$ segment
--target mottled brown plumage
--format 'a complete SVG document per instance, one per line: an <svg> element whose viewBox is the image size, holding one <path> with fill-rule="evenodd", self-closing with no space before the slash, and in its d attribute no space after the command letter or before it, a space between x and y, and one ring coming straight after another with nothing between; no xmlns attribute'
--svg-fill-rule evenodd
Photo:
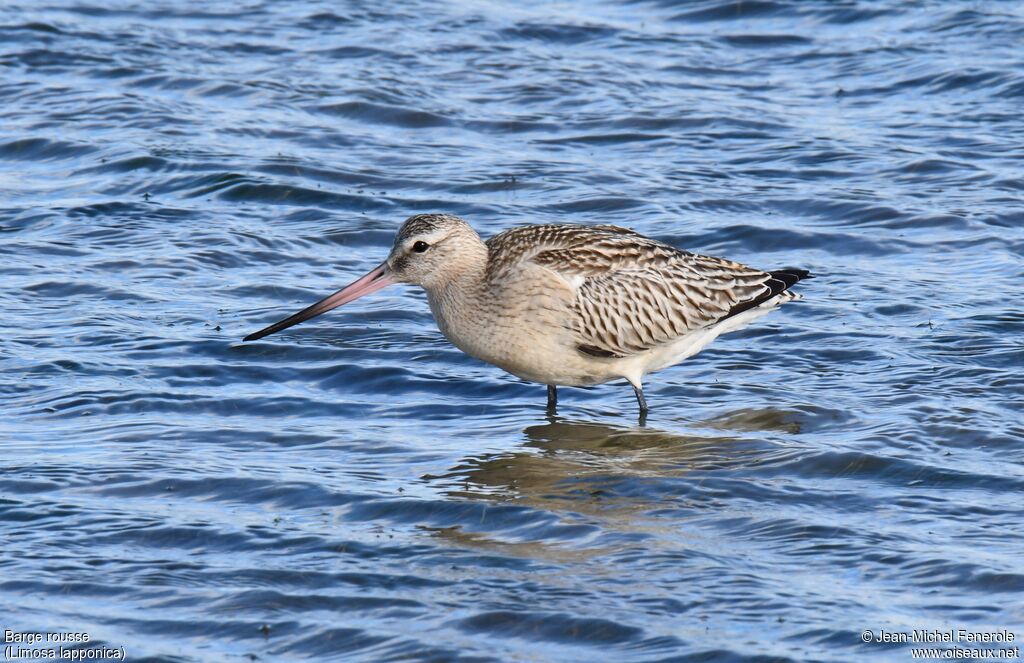
<svg viewBox="0 0 1024 663"><path fill-rule="evenodd" d="M517 228L504 232L487 241L490 259L487 279L498 283L527 261L546 268L577 285L572 323L580 345L597 351L590 354L623 357L646 351L725 318L734 307L768 292L771 274L723 259L693 254L616 226L540 225Z"/></svg>
<svg viewBox="0 0 1024 663"><path fill-rule="evenodd" d="M699 351L720 334L740 328L784 302L797 298L787 288L808 275L805 270L785 269L767 273L729 260L690 253L626 229L607 225L534 225L507 230L484 243L470 226L453 215L433 214L410 217L399 231L388 260L359 281L286 320L246 338L253 341L396 281L422 285L440 330L460 349L522 378L549 384L549 405L554 405L555 385L585 386L625 377L634 387L642 411L647 411L641 385L643 375L675 364Z"/></svg>

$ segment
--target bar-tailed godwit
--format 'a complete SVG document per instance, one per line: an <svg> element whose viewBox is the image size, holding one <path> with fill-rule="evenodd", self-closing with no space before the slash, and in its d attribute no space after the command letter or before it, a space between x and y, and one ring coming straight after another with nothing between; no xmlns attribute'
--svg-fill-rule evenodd
<svg viewBox="0 0 1024 663"><path fill-rule="evenodd" d="M460 350L523 379L548 385L548 407L555 407L558 386L589 386L624 378L633 386L642 416L648 410L642 387L643 375L677 364L700 351L722 333L738 329L797 296L787 289L810 274L805 270L789 268L766 272L728 260L691 253L616 226L538 225L513 228L484 241L462 218L445 214L422 214L411 217L401 226L387 259L358 280L292 316L245 337L245 342L260 339L395 283L417 284L426 291L429 305L440 330Z"/></svg>

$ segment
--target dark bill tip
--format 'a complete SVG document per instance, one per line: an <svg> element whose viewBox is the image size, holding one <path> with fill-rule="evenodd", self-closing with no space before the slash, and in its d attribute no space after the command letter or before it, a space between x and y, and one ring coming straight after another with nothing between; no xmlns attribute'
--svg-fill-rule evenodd
<svg viewBox="0 0 1024 663"><path fill-rule="evenodd" d="M255 341L282 330L310 319L337 307L383 288L395 282L389 273L386 263L382 263L361 278L337 292L294 314L261 330L248 335L243 338L243 342Z"/></svg>

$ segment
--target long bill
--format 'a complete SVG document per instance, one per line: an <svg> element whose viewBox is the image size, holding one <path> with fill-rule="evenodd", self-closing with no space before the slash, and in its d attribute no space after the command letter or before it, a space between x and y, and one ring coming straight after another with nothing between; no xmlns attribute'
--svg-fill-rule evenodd
<svg viewBox="0 0 1024 663"><path fill-rule="evenodd" d="M395 282L385 262L375 268L359 279L331 295L281 321L273 324L244 338L244 342L257 340L310 319L328 311L383 288Z"/></svg>

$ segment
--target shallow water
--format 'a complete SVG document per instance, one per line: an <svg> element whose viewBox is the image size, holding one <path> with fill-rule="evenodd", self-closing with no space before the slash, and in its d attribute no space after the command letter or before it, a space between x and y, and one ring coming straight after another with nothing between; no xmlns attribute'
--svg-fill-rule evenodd
<svg viewBox="0 0 1024 663"><path fill-rule="evenodd" d="M0 214L2 454L0 478L0 627L23 632L82 632L138 661L287 660L910 660L909 645L862 644L862 629L1009 629L1024 638L1024 375L1024 161L1024 12L1018 3L844 2L409 3L385 12L378 3L23 2L0 5ZM423 210L462 214L484 234L532 222L616 223L687 248L770 268L799 265L820 275L798 287L806 298L715 344L698 357L648 379L651 416L640 428L628 385L562 390L558 416L545 415L543 389L461 355L436 330L421 292L397 287L256 344L240 338L332 291L381 260L401 220Z"/></svg>

